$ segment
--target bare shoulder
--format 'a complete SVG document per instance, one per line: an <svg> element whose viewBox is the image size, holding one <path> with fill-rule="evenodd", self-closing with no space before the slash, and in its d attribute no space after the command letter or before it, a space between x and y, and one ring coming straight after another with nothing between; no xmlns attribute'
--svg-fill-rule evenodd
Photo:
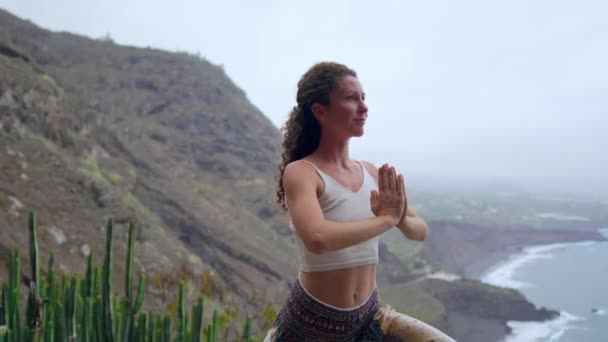
<svg viewBox="0 0 608 342"><path fill-rule="evenodd" d="M313 167L309 164L300 160L296 160L287 164L283 172L283 183L286 188L290 188L294 186L309 184L316 184L316 172Z"/></svg>
<svg viewBox="0 0 608 342"><path fill-rule="evenodd" d="M372 163L368 161L364 161L362 160L361 162L375 179L377 182L378 180L378 168Z"/></svg>
<svg viewBox="0 0 608 342"><path fill-rule="evenodd" d="M302 161L295 161L288 164L285 168L282 179L283 185L285 192L285 197L286 205L290 208L290 212L294 215L303 209L307 211L310 210L306 208L312 199L316 199L320 188L320 182L319 177L312 165Z"/></svg>

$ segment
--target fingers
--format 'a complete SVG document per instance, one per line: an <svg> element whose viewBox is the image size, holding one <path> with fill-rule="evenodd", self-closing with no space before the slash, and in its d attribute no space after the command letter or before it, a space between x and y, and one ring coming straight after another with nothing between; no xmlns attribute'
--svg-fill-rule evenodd
<svg viewBox="0 0 608 342"><path fill-rule="evenodd" d="M382 192L394 191L396 182L394 176L394 168L390 167L385 163L379 170L379 177L378 181L379 189Z"/></svg>
<svg viewBox="0 0 608 342"><path fill-rule="evenodd" d="M402 174L399 174L398 179L398 192L399 196L405 196L405 188L404 179Z"/></svg>
<svg viewBox="0 0 608 342"><path fill-rule="evenodd" d="M388 169L386 164L384 164L379 170L379 181L378 183L379 187L379 191L382 193L389 191L390 187L389 188L388 174L387 176Z"/></svg>
<svg viewBox="0 0 608 342"><path fill-rule="evenodd" d="M373 213L377 215L378 213L378 209L380 202L378 191L374 190L370 192L370 206Z"/></svg>
<svg viewBox="0 0 608 342"><path fill-rule="evenodd" d="M379 191L383 193L386 192L398 192L399 185L399 181L394 167L387 165L389 164L383 164L379 169L378 183Z"/></svg>
<svg viewBox="0 0 608 342"><path fill-rule="evenodd" d="M388 177L389 189L392 191L396 191L397 189L397 181L396 172L393 166L389 168Z"/></svg>
<svg viewBox="0 0 608 342"><path fill-rule="evenodd" d="M376 190L372 190L370 194L370 200L372 204L373 205L377 203L379 199L379 195L377 191Z"/></svg>
<svg viewBox="0 0 608 342"><path fill-rule="evenodd" d="M402 218L406 211L404 208L407 208L407 199L405 193L405 187L404 176L401 174L397 174L395 168L384 163L378 170L378 191L372 191L370 195L370 200L374 214L378 215L378 213L383 212L393 216L398 219Z"/></svg>

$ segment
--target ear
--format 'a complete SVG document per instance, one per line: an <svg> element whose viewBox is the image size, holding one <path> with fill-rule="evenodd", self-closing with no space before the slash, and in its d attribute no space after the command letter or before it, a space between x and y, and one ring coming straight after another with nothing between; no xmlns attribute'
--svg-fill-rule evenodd
<svg viewBox="0 0 608 342"><path fill-rule="evenodd" d="M316 119L320 122L321 122L326 115L327 113L326 108L322 105L318 103L314 103L311 107L311 110Z"/></svg>

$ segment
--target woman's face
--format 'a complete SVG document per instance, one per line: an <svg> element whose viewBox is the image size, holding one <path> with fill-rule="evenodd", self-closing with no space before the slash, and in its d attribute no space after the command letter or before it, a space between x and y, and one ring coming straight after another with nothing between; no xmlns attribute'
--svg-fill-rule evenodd
<svg viewBox="0 0 608 342"><path fill-rule="evenodd" d="M351 137L358 137L363 135L365 122L367 118L368 107L365 103L365 94L358 79L352 76L345 76L339 80L335 88L330 94L330 104L327 106L321 106L317 112L317 116L324 132L328 133L334 136L347 139Z"/></svg>

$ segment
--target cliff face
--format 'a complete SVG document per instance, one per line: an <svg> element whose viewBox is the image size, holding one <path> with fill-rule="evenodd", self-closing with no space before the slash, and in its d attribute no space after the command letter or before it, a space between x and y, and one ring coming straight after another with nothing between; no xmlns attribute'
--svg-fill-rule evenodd
<svg viewBox="0 0 608 342"><path fill-rule="evenodd" d="M560 315L558 311L544 308L537 308L532 304L519 292L515 290L498 288L472 280L463 280L450 282L434 279L429 279L417 285L426 290L443 303L447 313L447 318L443 323L452 336L459 341L477 342L492 341L497 341L503 338L509 331L506 323L511 320L534 321L543 321L555 318Z"/></svg>
<svg viewBox="0 0 608 342"><path fill-rule="evenodd" d="M196 284L203 274L211 275L223 293L232 295L244 301L253 296L275 300L274 294L285 290L297 262L289 231L274 201L274 180L280 133L246 98L245 94L225 74L222 69L196 56L118 46L111 42L94 40L66 33L49 32L0 10L0 208L0 244L3 250L26 247L26 211L36 210L40 216L43 258L55 250L64 271L81 270L84 264L80 258L90 250L101 255L104 217L112 216L118 224L119 238L129 220L135 220L139 230L136 262L142 270L158 275L159 288L182 276ZM117 241L118 260L124 252L124 241Z"/></svg>

